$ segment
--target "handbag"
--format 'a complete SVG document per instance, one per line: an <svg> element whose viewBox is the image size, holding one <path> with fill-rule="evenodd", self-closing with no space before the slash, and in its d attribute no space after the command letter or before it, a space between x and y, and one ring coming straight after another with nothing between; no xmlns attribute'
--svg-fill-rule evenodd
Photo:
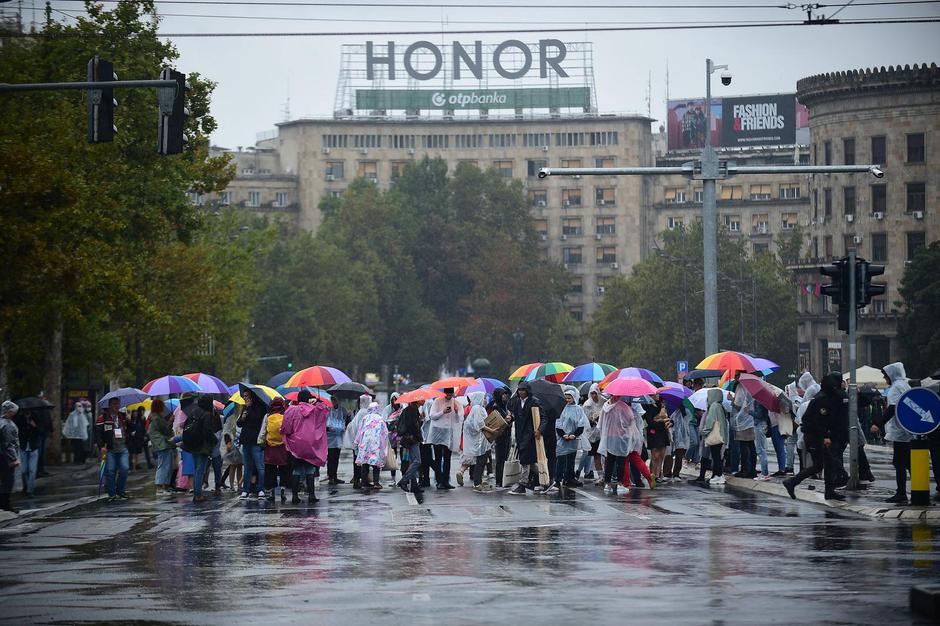
<svg viewBox="0 0 940 626"><path fill-rule="evenodd" d="M778 417L778 429L781 436L786 437L793 435L793 420L791 416L787 414L780 414Z"/></svg>
<svg viewBox="0 0 940 626"><path fill-rule="evenodd" d="M719 425L715 424L711 431L708 434L705 440L705 445L710 447L716 445L723 444L725 443L723 439Z"/></svg>
<svg viewBox="0 0 940 626"><path fill-rule="evenodd" d="M400 468L399 460L393 448L389 442L387 449L387 456L385 464L383 469L391 471L398 471Z"/></svg>
<svg viewBox="0 0 940 626"><path fill-rule="evenodd" d="M517 483L521 477L522 469L518 457L517 447L511 447L506 461L504 462L503 471L502 487L511 487Z"/></svg>

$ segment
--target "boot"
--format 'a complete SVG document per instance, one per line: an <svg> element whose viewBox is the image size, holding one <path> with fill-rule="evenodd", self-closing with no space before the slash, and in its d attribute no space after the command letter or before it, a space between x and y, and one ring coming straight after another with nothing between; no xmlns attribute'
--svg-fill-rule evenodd
<svg viewBox="0 0 940 626"><path fill-rule="evenodd" d="M828 500L845 500L846 498L842 493L837 492L833 489L827 489L824 494L824 498Z"/></svg>
<svg viewBox="0 0 940 626"><path fill-rule="evenodd" d="M308 503L313 504L319 501L317 497L315 492L316 480L314 476L306 476L306 483L308 495Z"/></svg>
<svg viewBox="0 0 940 626"><path fill-rule="evenodd" d="M292 482L292 496L291 500L292 504L300 504L299 490L300 492L300 482L301 482L299 477L293 477Z"/></svg>

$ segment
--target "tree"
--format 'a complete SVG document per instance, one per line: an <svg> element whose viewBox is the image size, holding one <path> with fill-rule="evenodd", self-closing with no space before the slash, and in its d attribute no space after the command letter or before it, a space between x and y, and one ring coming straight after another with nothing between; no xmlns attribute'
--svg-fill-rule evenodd
<svg viewBox="0 0 940 626"><path fill-rule="evenodd" d="M905 270L899 289L901 300L895 305L903 311L898 319L897 332L902 360L905 364L908 376L919 378L930 376L940 365L940 334L936 322L936 313L940 308L940 274L936 271L940 264L940 240L919 250Z"/></svg>

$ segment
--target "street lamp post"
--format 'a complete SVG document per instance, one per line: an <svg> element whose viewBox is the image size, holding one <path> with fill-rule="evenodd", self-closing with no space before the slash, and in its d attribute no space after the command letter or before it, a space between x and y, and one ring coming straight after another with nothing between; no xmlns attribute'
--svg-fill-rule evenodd
<svg viewBox="0 0 940 626"><path fill-rule="evenodd" d="M715 65L709 57L706 61L706 85L705 112L706 118L705 143L702 150L701 163L701 177L703 181L703 258L704 280L704 328L705 354L713 354L718 351L718 307L717 284L717 228L716 181L719 176L719 160L712 145L711 128L712 113L711 108L711 74L718 69L727 69L728 65Z"/></svg>

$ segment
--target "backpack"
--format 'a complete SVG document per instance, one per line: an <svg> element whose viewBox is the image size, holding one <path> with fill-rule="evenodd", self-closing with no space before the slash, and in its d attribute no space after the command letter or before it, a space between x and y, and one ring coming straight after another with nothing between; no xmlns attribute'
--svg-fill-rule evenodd
<svg viewBox="0 0 940 626"><path fill-rule="evenodd" d="M204 418L202 415L196 414L189 417L184 425L182 435L182 442L184 450L190 451L201 448L204 444L206 440L205 433L205 429L203 424Z"/></svg>

